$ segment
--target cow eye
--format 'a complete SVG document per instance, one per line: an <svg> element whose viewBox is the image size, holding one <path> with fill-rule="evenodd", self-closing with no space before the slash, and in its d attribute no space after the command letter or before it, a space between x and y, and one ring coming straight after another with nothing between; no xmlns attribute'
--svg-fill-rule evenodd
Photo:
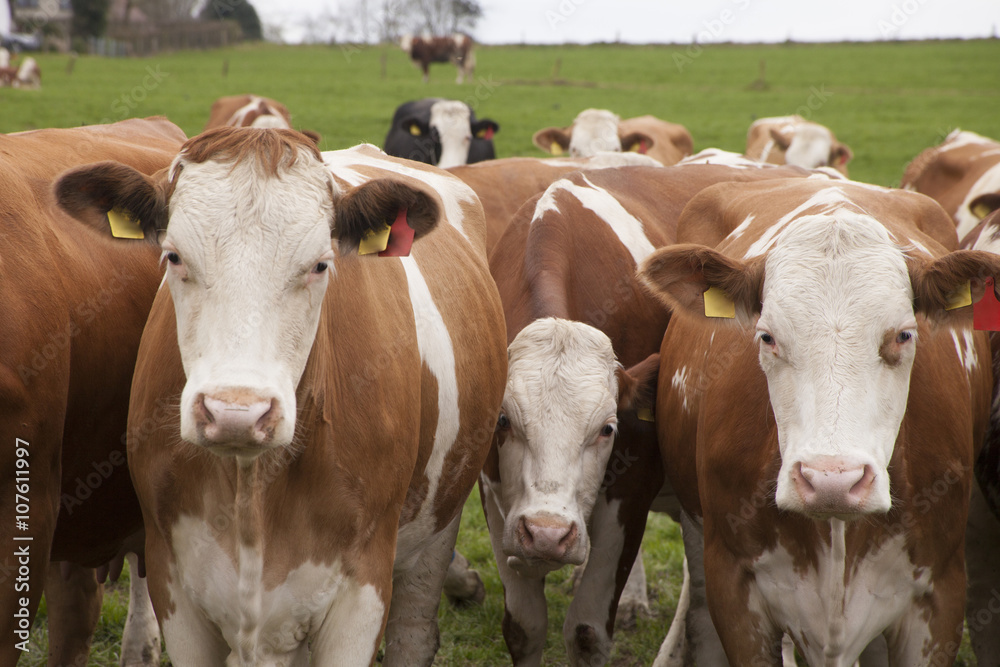
<svg viewBox="0 0 1000 667"><path fill-rule="evenodd" d="M176 266L181 264L181 259L178 253L173 251L165 253L165 257L167 261L171 264Z"/></svg>
<svg viewBox="0 0 1000 667"><path fill-rule="evenodd" d="M605 424L601 431L601 437L609 437L614 434L616 430L614 425L609 423L610 424Z"/></svg>
<svg viewBox="0 0 1000 667"><path fill-rule="evenodd" d="M772 346L776 343L772 335L766 332L759 332L759 338L761 342L768 346Z"/></svg>
<svg viewBox="0 0 1000 667"><path fill-rule="evenodd" d="M501 431L508 431L511 426L509 419L504 413L500 413L497 422L497 428Z"/></svg>
<svg viewBox="0 0 1000 667"><path fill-rule="evenodd" d="M909 342L913 339L913 333L910 331L904 330L899 332L896 338L896 343L901 345L905 344Z"/></svg>
<svg viewBox="0 0 1000 667"><path fill-rule="evenodd" d="M328 269L328 262L318 262L313 268L312 272L315 274L320 274Z"/></svg>

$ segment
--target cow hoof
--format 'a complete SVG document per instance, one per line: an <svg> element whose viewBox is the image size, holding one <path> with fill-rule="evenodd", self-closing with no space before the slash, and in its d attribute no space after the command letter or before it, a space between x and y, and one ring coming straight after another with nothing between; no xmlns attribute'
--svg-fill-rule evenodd
<svg viewBox="0 0 1000 667"><path fill-rule="evenodd" d="M619 605L616 617L616 627L620 629L635 630L639 618L651 618L653 615L648 604L638 600L636 601L622 601Z"/></svg>
<svg viewBox="0 0 1000 667"><path fill-rule="evenodd" d="M597 666L605 665L609 659L610 646L607 642L603 641L595 628L591 625L581 624L576 626L573 639L572 664L576 665Z"/></svg>

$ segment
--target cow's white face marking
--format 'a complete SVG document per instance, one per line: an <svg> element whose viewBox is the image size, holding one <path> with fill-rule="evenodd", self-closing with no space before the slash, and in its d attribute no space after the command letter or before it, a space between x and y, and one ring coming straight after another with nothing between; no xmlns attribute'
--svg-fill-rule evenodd
<svg viewBox="0 0 1000 667"><path fill-rule="evenodd" d="M323 165L302 150L292 166L281 168L281 178L269 177L252 157L236 164L215 162L189 163L179 157L173 169L181 168L170 204L170 219L163 243L168 283L175 304L179 347L187 381L181 397L181 437L191 442L213 447L217 453L252 456L268 448L288 445L293 437L296 409L295 391L314 340L331 262L332 180ZM247 437L228 436L243 429ZM203 426L208 410L210 426ZM246 430L239 425L249 420Z"/></svg>
<svg viewBox="0 0 1000 667"><path fill-rule="evenodd" d="M886 229L869 215L841 209L826 215L807 215L790 222L778 236L766 259L762 312L757 325L760 364L765 373L778 430L781 459L776 495L777 507L812 515L852 517L864 513L889 511L890 501L887 467L906 406L917 333L908 270L902 250L896 246Z"/></svg>
<svg viewBox="0 0 1000 667"><path fill-rule="evenodd" d="M971 202L981 195L989 193L1000 192L1000 162L984 173L974 184L960 206L955 216L957 223L957 235L960 240L980 223L981 219L969 209ZM981 159L985 155L979 155Z"/></svg>
<svg viewBox="0 0 1000 667"><path fill-rule="evenodd" d="M472 139L471 126L471 113L468 105L462 102L450 100L444 100L434 103L431 107L429 124L432 129L437 131L441 146L441 155L437 166L441 168L447 168L466 164Z"/></svg>
<svg viewBox="0 0 1000 667"><path fill-rule="evenodd" d="M597 109L588 109L579 113L573 123L569 149L572 157L587 157L592 156L601 151L613 151L620 152L622 148L619 133L619 116L610 111Z"/></svg>
<svg viewBox="0 0 1000 667"><path fill-rule="evenodd" d="M512 568L536 560L581 564L588 551L587 523L602 483L617 429L617 363L609 338L598 330L582 323L550 318L535 321L523 329L509 346L509 369L500 427L506 433L499 452L502 487L502 509L506 517L502 545ZM567 538L561 546L557 538L545 544L525 544L522 521L544 523L549 530L562 530Z"/></svg>
<svg viewBox="0 0 1000 667"><path fill-rule="evenodd" d="M815 123L802 123L795 128L792 140L785 154L785 163L807 169L813 169L823 166L828 166L833 143L833 137L828 129Z"/></svg>

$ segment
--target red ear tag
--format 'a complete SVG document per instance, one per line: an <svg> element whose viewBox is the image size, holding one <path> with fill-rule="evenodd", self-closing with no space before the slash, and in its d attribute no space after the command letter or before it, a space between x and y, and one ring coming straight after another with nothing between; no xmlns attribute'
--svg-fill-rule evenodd
<svg viewBox="0 0 1000 667"><path fill-rule="evenodd" d="M1000 331L1000 301L997 300L994 290L994 280L992 276L985 279L985 293L982 299L973 306L974 320L974 329L984 331Z"/></svg>
<svg viewBox="0 0 1000 667"><path fill-rule="evenodd" d="M396 219L390 228L390 233L388 243L386 249L378 253L379 257L409 256L414 239L415 231L407 222L407 209L404 208L399 210Z"/></svg>
<svg viewBox="0 0 1000 667"><path fill-rule="evenodd" d="M484 134L483 138L486 140L490 140L493 138L494 134L494 129L491 127L487 127Z"/></svg>
<svg viewBox="0 0 1000 667"><path fill-rule="evenodd" d="M646 140L641 140L640 143L639 151L637 151L641 154L646 154L648 150L648 148Z"/></svg>

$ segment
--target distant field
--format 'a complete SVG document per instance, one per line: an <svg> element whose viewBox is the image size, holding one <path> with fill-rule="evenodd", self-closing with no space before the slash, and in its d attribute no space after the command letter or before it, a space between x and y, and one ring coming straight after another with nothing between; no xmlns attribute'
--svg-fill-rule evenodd
<svg viewBox="0 0 1000 667"><path fill-rule="evenodd" d="M499 156L542 155L530 142L533 131L549 125L568 125L579 110L589 107L610 108L624 117L649 113L688 126L698 150L712 146L743 152L747 127L754 118L799 112L831 127L856 153L850 168L854 179L891 186L898 184L906 163L924 148L939 142L956 126L1000 139L1000 40L962 42L740 46L641 46L495 47L478 50L477 83L455 86L453 66L434 66L428 86L396 47L285 47L265 45L128 60L81 57L74 62L66 55L38 55L43 72L42 91L0 90L0 133L105 122L163 113L193 136L202 129L214 98L248 91L281 100L291 109L295 126L321 132L326 151L366 141L381 144L395 106L404 101L430 95L467 100L480 116L494 118L502 127L495 140ZM458 546L484 575L488 593L484 606L459 611L441 604L442 646L436 665L450 667L510 665L501 635L502 595L476 491L467 505ZM675 608L682 554L677 527L661 516L652 516L644 545L655 617L617 633L613 666L650 665ZM111 590L90 665L115 665L128 590ZM545 665L565 665L560 628L568 605L569 569L550 575L550 626ZM36 623L36 647L20 665L45 664L44 623ZM766 68L764 90L754 88L762 62ZM958 665L974 665L966 645Z"/></svg>

